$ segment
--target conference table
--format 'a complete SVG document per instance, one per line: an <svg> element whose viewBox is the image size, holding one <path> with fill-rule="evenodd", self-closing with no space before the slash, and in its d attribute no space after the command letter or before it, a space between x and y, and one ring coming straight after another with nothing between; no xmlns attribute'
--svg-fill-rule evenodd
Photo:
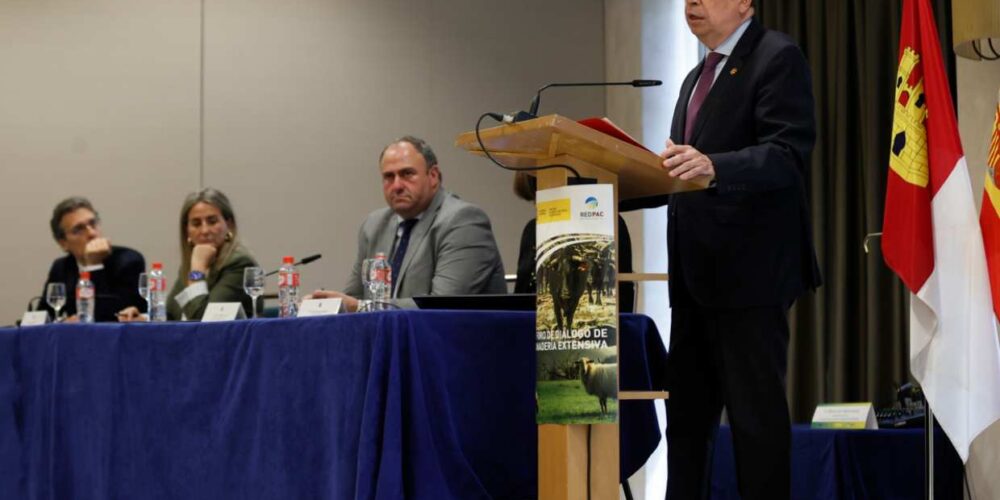
<svg viewBox="0 0 1000 500"><path fill-rule="evenodd" d="M925 481L924 429L890 429L868 430L814 429L805 424L792 426L792 445L791 498L820 500L859 499L924 499ZM934 454L935 499L961 499L963 495L963 463L943 432L938 426L935 433ZM731 429L723 425L715 442L711 495L714 500L739 499Z"/></svg>
<svg viewBox="0 0 1000 500"><path fill-rule="evenodd" d="M537 431L534 412L534 312L436 311L407 310L295 319L263 319L210 323L61 324L0 330L0 498L149 499L295 498L299 499L394 498L535 498L537 480ZM641 315L622 315L620 358L622 390L658 390L666 355L653 321ZM650 401L620 401L621 474L626 477L639 468L660 441L660 427Z"/></svg>

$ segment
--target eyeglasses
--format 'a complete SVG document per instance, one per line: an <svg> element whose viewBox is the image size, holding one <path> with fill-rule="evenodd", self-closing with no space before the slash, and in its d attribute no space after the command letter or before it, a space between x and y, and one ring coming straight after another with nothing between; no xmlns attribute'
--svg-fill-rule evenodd
<svg viewBox="0 0 1000 500"><path fill-rule="evenodd" d="M92 229L96 229L100 223L100 219L96 216L90 219L79 223L70 228L66 233L73 236L79 236L85 233L88 228Z"/></svg>

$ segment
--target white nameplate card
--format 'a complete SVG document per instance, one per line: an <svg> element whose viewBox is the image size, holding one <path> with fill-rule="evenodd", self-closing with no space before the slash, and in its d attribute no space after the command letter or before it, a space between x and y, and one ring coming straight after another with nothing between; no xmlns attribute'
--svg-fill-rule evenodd
<svg viewBox="0 0 1000 500"><path fill-rule="evenodd" d="M204 313L201 322L207 322L228 321L246 318L241 303L237 302L218 302L216 303L209 303Z"/></svg>
<svg viewBox="0 0 1000 500"><path fill-rule="evenodd" d="M23 314L20 325L23 326L34 326L45 325L48 320L48 312L43 310L41 311L27 311Z"/></svg>
<svg viewBox="0 0 1000 500"><path fill-rule="evenodd" d="M861 403L825 404L818 405L813 415L811 427L827 429L866 429L870 430L879 429L871 401Z"/></svg>
<svg viewBox="0 0 1000 500"><path fill-rule="evenodd" d="M297 317L321 316L338 314L341 308L342 302L342 298L329 298L325 299L313 299L303 300L298 311Z"/></svg>

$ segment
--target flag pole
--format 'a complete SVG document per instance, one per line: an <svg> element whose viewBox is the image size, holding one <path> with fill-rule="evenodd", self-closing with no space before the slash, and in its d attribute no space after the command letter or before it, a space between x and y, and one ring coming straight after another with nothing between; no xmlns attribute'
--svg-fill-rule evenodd
<svg viewBox="0 0 1000 500"><path fill-rule="evenodd" d="M925 413L925 475L926 479L925 488L925 498L928 500L934 500L934 424L933 426L934 417L930 406L924 397Z"/></svg>

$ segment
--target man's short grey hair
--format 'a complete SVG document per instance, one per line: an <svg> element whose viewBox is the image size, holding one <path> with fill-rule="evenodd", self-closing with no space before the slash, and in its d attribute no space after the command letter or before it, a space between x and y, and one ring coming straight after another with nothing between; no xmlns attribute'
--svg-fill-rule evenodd
<svg viewBox="0 0 1000 500"><path fill-rule="evenodd" d="M399 138L393 141L384 147L379 156L379 164L381 164L385 151L391 146L398 143L403 142L409 143L411 145L419 152L424 159L428 169L438 164L438 161L436 155L428 143L422 139L408 135Z"/></svg>
<svg viewBox="0 0 1000 500"><path fill-rule="evenodd" d="M96 217L99 217L96 210L95 211L90 201L83 197L75 196L64 199L54 207L50 222L50 229L55 240L59 241L64 240L66 236L65 232L61 226L61 221L64 216L81 208L85 208L94 213Z"/></svg>

